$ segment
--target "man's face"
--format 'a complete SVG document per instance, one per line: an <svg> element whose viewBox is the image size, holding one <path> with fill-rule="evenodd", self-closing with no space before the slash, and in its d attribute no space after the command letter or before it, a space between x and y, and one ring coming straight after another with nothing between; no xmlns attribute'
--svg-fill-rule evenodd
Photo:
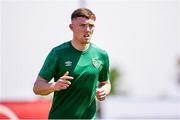
<svg viewBox="0 0 180 120"><path fill-rule="evenodd" d="M93 33L95 25L95 21L91 19L89 19L82 17L78 17L74 19L73 18L71 25L70 23L70 27L73 32L73 39L77 41L82 44L86 44L89 43Z"/></svg>

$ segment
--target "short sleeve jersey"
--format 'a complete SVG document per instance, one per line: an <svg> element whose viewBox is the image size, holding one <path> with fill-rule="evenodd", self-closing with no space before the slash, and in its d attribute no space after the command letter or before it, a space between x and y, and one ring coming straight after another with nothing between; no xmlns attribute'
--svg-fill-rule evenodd
<svg viewBox="0 0 180 120"><path fill-rule="evenodd" d="M56 81L68 71L70 76L71 76L75 79L71 80L71 85L66 89L54 92L53 101L51 109L49 113L49 119L91 119L95 118L96 114L96 108L95 93L98 82L100 82L107 81L109 77L109 59L107 53L91 43L88 49L84 51L79 51L73 47L70 41L68 41L52 49L50 53L48 55L38 75L49 81L54 78L54 81Z"/></svg>

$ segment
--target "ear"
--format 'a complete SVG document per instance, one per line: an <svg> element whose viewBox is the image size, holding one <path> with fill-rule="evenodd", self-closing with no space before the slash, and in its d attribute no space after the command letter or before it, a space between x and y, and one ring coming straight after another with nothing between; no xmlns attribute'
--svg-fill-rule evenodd
<svg viewBox="0 0 180 120"><path fill-rule="evenodd" d="M69 27L72 31L73 27L72 24L69 24Z"/></svg>

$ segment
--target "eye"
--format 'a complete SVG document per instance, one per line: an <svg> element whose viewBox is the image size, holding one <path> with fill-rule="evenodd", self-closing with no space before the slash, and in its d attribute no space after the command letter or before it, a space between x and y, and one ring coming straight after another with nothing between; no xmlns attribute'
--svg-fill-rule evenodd
<svg viewBox="0 0 180 120"><path fill-rule="evenodd" d="M93 24L89 24L89 27L92 28L95 26Z"/></svg>
<svg viewBox="0 0 180 120"><path fill-rule="evenodd" d="M85 24L80 24L81 27L85 27L87 25Z"/></svg>

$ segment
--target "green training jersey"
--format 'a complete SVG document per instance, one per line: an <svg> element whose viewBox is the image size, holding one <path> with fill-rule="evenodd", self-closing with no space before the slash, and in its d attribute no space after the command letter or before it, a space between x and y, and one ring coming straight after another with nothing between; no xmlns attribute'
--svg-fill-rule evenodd
<svg viewBox="0 0 180 120"><path fill-rule="evenodd" d="M53 101L51 109L49 113L49 119L91 119L95 118L96 114L96 102L95 98L96 94L95 94L98 82L100 82L107 81L109 77L109 59L107 53L94 45L94 44L90 43L90 45L88 49L84 51L79 51L72 46L71 41L68 41L52 49L50 53L48 55L44 63L44 64L39 73L39 77L40 76L49 81L50 81L53 77L55 82L56 81L68 71L70 76L75 77L73 78L75 79L71 80L71 85L66 89L54 92Z"/></svg>

